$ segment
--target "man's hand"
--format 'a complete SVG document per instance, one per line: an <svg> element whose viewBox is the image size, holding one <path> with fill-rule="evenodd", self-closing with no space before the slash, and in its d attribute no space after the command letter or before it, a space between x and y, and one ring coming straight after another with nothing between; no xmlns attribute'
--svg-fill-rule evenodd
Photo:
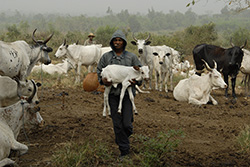
<svg viewBox="0 0 250 167"><path fill-rule="evenodd" d="M105 86L111 86L112 85L112 81L110 82L106 79L108 78L102 78L102 82L103 82Z"/></svg>
<svg viewBox="0 0 250 167"><path fill-rule="evenodd" d="M136 79L133 79L131 80L128 81L132 84L130 85L135 85L136 83Z"/></svg>

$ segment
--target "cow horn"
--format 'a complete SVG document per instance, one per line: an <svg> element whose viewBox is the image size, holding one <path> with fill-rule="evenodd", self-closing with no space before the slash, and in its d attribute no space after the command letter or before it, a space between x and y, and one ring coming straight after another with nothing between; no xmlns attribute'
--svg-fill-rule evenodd
<svg viewBox="0 0 250 167"><path fill-rule="evenodd" d="M245 47L247 43L247 39L246 38L244 45L241 46L241 49Z"/></svg>
<svg viewBox="0 0 250 167"><path fill-rule="evenodd" d="M148 41L151 36L151 34L149 32L147 39L146 37L145 41Z"/></svg>
<svg viewBox="0 0 250 167"><path fill-rule="evenodd" d="M34 89L31 96L26 100L28 101L26 102L31 103L33 98L34 97L36 92L37 92L37 88L35 82L31 79L32 84L33 82Z"/></svg>
<svg viewBox="0 0 250 167"><path fill-rule="evenodd" d="M213 60L214 64L214 69L217 69L217 64L215 60Z"/></svg>
<svg viewBox="0 0 250 167"><path fill-rule="evenodd" d="M230 43L232 47L236 46L232 43L232 36L230 39Z"/></svg>
<svg viewBox="0 0 250 167"><path fill-rule="evenodd" d="M19 98L21 98L20 85L20 81L16 78L13 79L17 82L17 94Z"/></svg>
<svg viewBox="0 0 250 167"><path fill-rule="evenodd" d="M134 33L134 31L132 35L132 36L135 41L137 42L139 40L135 38Z"/></svg>
<svg viewBox="0 0 250 167"><path fill-rule="evenodd" d="M37 43L37 41L34 36L34 35L37 29L36 28L33 32L32 36L32 40L36 43Z"/></svg>
<svg viewBox="0 0 250 167"><path fill-rule="evenodd" d="M66 39L64 39L63 47L64 46L66 45Z"/></svg>
<svg viewBox="0 0 250 167"><path fill-rule="evenodd" d="M208 71L212 71L212 70L204 59L201 60L204 62L204 63Z"/></svg>
<svg viewBox="0 0 250 167"><path fill-rule="evenodd" d="M51 39L54 34L54 31L43 43L45 44Z"/></svg>

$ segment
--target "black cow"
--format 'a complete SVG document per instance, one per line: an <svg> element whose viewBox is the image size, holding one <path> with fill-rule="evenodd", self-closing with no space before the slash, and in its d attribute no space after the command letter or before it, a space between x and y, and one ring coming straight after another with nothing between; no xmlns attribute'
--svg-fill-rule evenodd
<svg viewBox="0 0 250 167"><path fill-rule="evenodd" d="M234 46L231 41L231 43L232 47L227 49L218 46L205 44L201 44L194 47L193 52L194 64L195 62L197 72L196 73L196 74L201 75L205 66L204 65L204 61L203 63L202 59L206 61L209 65L209 66L213 68L214 66L213 59L217 64L217 70L222 72L224 79L225 83L228 85L228 76L232 77L231 78L232 90L232 95L235 99L236 97L235 91L236 79L239 70L241 66L241 64L244 54L242 50L242 48L246 46L247 40L246 40L244 45L240 47L236 46ZM228 97L228 87L227 87L225 91L225 96Z"/></svg>

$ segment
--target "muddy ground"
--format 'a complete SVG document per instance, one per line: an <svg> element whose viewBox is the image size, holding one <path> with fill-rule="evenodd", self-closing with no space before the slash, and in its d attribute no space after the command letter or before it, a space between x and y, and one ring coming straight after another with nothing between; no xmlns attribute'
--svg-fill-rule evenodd
<svg viewBox="0 0 250 167"><path fill-rule="evenodd" d="M153 91L149 94L137 94L135 101L139 114L134 117L134 134L142 134L146 136L152 137L161 131L166 132L171 129L182 129L185 134L185 137L177 149L176 154L169 164L172 166L250 166L250 159L249 154L241 152L237 144L236 138L245 127L250 124L250 101L243 96L242 89L235 89L238 97L236 102L224 97L224 90L217 90L212 93L213 97L218 101L218 105L214 106L210 104L199 107L183 102L175 101L170 90L167 97L165 92ZM111 119L102 117L103 101L103 94L97 94L90 92L86 92L80 87L77 88L67 87L62 88L58 87L44 87L39 89L40 105L41 109L40 113L46 122L43 127L37 128L26 129L28 141L22 130L18 140L28 145L29 149L28 153L20 157L16 162L22 167L40 167L51 166L51 160L54 152L68 142L82 142L90 138L106 141L113 151L114 156L118 156L119 152L117 147L114 143L114 137ZM61 92L68 92L67 96L60 96ZM131 145L135 144L132 140Z"/></svg>

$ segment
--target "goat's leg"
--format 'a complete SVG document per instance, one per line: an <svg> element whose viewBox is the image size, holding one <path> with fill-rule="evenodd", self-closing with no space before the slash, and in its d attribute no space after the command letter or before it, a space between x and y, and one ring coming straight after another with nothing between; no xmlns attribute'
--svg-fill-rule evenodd
<svg viewBox="0 0 250 167"><path fill-rule="evenodd" d="M123 83L121 91L119 104L118 109L118 113L121 114L122 107L122 103L123 99L126 89L128 86L129 85L124 85Z"/></svg>
<svg viewBox="0 0 250 167"><path fill-rule="evenodd" d="M106 113L106 108L108 108L108 115L111 115L110 110L110 108L108 98L111 87L112 86L106 87L108 86L105 86L104 97L104 105L103 112L103 116L106 117L107 111Z"/></svg>
<svg viewBox="0 0 250 167"><path fill-rule="evenodd" d="M132 92L132 87L128 87L128 91L131 103L132 103L133 109L136 115L138 114L134 101L134 96Z"/></svg>

